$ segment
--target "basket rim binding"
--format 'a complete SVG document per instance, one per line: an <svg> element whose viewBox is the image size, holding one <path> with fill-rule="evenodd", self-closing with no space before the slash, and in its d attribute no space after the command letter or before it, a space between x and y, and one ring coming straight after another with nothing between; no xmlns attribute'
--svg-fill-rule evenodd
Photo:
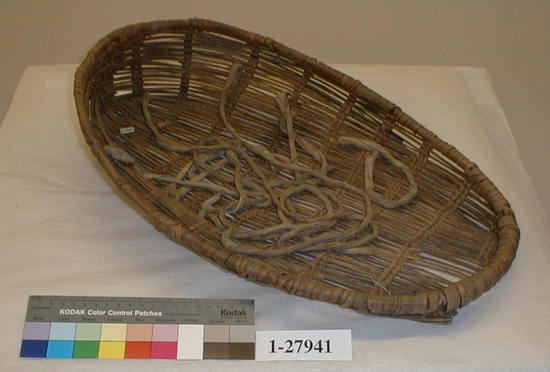
<svg viewBox="0 0 550 372"><path fill-rule="evenodd" d="M93 47L76 71L74 83L74 94L79 121L86 141L97 159L119 190L139 206L157 228L176 241L225 270L231 271L248 280L280 289L307 298L320 300L352 308L363 313L376 315L395 316L417 320L449 322L456 310L478 297L493 286L506 273L515 257L519 242L520 232L513 212L508 202L497 188L479 169L476 164L469 160L454 147L442 140L402 111L399 107L368 88L360 82L318 61L269 38L215 21L193 18L176 20L161 20L129 25L110 32ZM476 273L451 284L444 288L408 295L379 295L326 285L306 278L300 278L281 272L274 278L270 273L276 270L256 262L252 265L246 265L247 257L227 251L223 252L219 247L187 230L180 223L157 210L153 203L145 198L118 173L105 153L97 135L93 130L89 112L89 92L90 74L100 54L106 50L111 49L133 37L159 32L190 30L216 33L238 39L252 45L258 45L293 61L298 67L310 69L312 73L345 90L378 106L394 121L411 130L463 169L466 178L472 180L472 189L487 201L497 218L497 230L498 245L493 258Z"/></svg>

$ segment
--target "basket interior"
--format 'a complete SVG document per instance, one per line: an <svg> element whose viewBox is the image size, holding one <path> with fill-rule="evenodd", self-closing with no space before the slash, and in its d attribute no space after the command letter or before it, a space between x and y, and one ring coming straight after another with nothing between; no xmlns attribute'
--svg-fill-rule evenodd
<svg viewBox="0 0 550 372"><path fill-rule="evenodd" d="M377 230L376 238L366 243L367 254L353 254L339 250L298 251L271 257L249 257L250 261L258 260L271 269L327 285L378 295L409 295L444 288L479 271L494 255L497 247L496 216L485 199L479 195L461 167L427 141L370 100L352 93L316 73L309 65L284 56L269 46L242 40L236 36L186 27L158 32L136 32L99 50L89 81L89 120L102 143L124 149L139 165L144 172L174 177L197 155L179 153L159 147L144 115L143 99L148 96L147 109L162 135L184 145L193 146L214 137L229 140L233 138L221 120L219 106L232 65L242 66L238 81L225 98L226 116L240 137L286 159L290 156L289 137L280 127L281 113L276 101L276 95L285 94L294 116L294 129L296 136L306 140L322 152L328 164L330 178L365 189L364 162L369 153L338 145L338 138L343 136L370 140L380 144L410 169L418 186L418 195L405 206L389 209L372 202L372 224ZM200 217L201 206L213 193L203 189L192 189L179 199L172 196L178 186L160 179L148 179L133 168L113 160L113 165L126 181L152 201L158 209L205 240L220 246L221 231L212 221ZM394 201L406 193L408 184L402 173L386 161L378 159L374 171L374 192ZM279 222L276 210L268 208L251 208L232 216L232 223L245 230L265 228ZM323 206L318 197L309 192L300 192L289 199L299 216L313 218L322 212ZM361 213L362 202L355 194L329 184L326 191L335 194L347 213ZM288 172L274 170L259 158L258 163L270 180L292 180ZM305 167L316 167L316 159L298 146L298 163ZM269 250L274 243L273 237L245 242L260 250ZM344 232L352 222L343 220L331 229ZM121 134L120 129L133 126L133 134ZM224 203L235 201L235 197L224 196ZM211 179L211 183L223 185L223 179ZM242 171L253 175L251 168L244 165ZM228 166L220 171L231 173L234 168ZM282 185L276 192L285 191Z"/></svg>

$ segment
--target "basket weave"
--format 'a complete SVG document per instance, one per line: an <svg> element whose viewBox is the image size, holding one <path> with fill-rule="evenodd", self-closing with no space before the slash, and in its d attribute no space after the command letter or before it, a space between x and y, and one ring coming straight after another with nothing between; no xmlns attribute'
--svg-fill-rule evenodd
<svg viewBox="0 0 550 372"><path fill-rule="evenodd" d="M133 200L159 230L218 266L253 282L278 288L303 297L325 301L365 313L427 321L448 322L457 310L493 286L512 265L519 239L519 230L509 203L473 163L391 103L352 78L268 38L213 21L193 19L151 22L124 27L109 34L92 49L75 74L75 98L81 127L94 155L121 192Z"/></svg>

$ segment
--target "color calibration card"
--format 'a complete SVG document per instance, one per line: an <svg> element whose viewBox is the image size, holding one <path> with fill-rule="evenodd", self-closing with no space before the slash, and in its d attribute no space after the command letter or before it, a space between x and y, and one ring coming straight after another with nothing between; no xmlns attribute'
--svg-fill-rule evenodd
<svg viewBox="0 0 550 372"><path fill-rule="evenodd" d="M177 359L186 360L219 359L255 359L254 300L226 299L147 298L123 297L43 296L30 296L24 328L20 356L32 358L81 358L104 359Z"/></svg>

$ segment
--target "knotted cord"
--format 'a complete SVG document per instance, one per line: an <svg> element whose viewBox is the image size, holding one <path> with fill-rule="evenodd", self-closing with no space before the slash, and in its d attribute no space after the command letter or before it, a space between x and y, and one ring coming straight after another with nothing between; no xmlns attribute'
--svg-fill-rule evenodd
<svg viewBox="0 0 550 372"><path fill-rule="evenodd" d="M364 161L365 177L365 188L361 189L328 176L328 165L324 154L304 138L296 135L293 122L295 114L291 109L286 94L277 95L275 100L281 114L279 122L280 129L288 138L289 153L287 157L272 153L265 147L242 138L228 120L225 107L228 95L238 82L243 68L237 63L232 66L222 92L219 104L220 117L231 138L209 137L197 145L187 146L166 136L158 129L167 123L155 124L149 110L150 95L147 91L143 96L142 107L147 126L154 135L158 145L166 150L192 155L192 159L181 167L176 176L148 173L141 170L130 155L124 150L112 145L105 146L105 152L114 159L127 164L133 164L145 179L153 179L168 183L167 190L174 198L181 199L195 189L203 189L213 194L201 203L199 218L210 220L221 232L220 240L225 248L238 253L262 256L276 256L299 252L334 250L350 254L368 254L372 251L366 244L377 236L376 226L372 222L372 209L371 200L388 209L396 208L410 202L417 193L417 187L412 173L406 165L395 158L382 146L369 140L344 137L337 138L336 144L370 152ZM375 161L380 155L404 174L409 184L407 193L397 200L389 200L374 191L374 171ZM250 221L239 222L238 215L257 208L274 211L278 221L267 227L254 226ZM358 196L362 203L362 211L355 211L344 207L334 192L339 189ZM294 200L299 194L311 194L317 202L312 215L296 209ZM301 164L298 157L298 147L316 162L311 167ZM268 165L262 167L260 161Z"/></svg>

